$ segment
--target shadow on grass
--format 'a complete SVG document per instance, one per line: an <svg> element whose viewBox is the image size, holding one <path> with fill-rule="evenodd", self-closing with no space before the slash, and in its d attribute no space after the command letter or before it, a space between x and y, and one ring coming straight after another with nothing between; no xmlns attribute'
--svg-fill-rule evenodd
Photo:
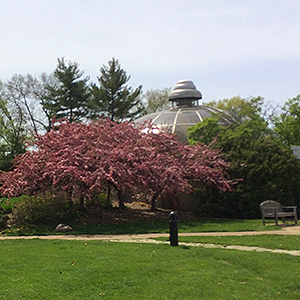
<svg viewBox="0 0 300 300"><path fill-rule="evenodd" d="M93 224L84 224L76 222L70 224L74 231L66 233L55 233L54 230L57 224L38 225L7 229L2 232L3 235L14 236L19 236L23 235L27 236L32 235L59 235L63 234L68 235L90 235L97 234L101 235L110 234L134 234L157 233L169 233L169 223L167 218L166 220L127 222L111 224L103 224L99 223ZM264 226L261 224L261 220L244 220L222 219L212 219L180 220L179 217L178 226L178 231L182 233L185 232L223 232L246 231L278 230L281 227L273 226Z"/></svg>

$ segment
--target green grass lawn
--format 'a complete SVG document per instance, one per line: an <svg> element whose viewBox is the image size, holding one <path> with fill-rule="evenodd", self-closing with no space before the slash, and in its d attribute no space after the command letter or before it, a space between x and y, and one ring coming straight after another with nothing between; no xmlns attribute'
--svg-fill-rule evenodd
<svg viewBox="0 0 300 300"><path fill-rule="evenodd" d="M237 231L251 231L274 230L280 229L280 227L269 225L271 226L263 226L261 220L244 220L220 219L179 220L178 223L178 228L179 232L209 232L224 231L228 232ZM88 225L73 223L70 224L74 230L71 234L81 235L82 234L125 234L132 233L130 234L149 233L165 233L169 232L169 223L167 217L166 220L151 221L143 222L131 222L105 225L100 223L98 224ZM5 235L45 235L54 234L55 224L45 226L30 226L24 227L7 229L1 233Z"/></svg>
<svg viewBox="0 0 300 300"><path fill-rule="evenodd" d="M300 258L282 254L247 252L233 250L211 249L205 249L194 247L171 247L167 245L136 244L93 241L34 240L2 240L0 244L0 299L56 299L99 299L103 298L114 299L299 299L300 283Z"/></svg>

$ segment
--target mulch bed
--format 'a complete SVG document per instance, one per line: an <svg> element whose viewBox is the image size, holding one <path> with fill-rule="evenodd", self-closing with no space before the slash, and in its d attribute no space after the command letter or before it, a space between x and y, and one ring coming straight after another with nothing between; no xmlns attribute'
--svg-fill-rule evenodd
<svg viewBox="0 0 300 300"><path fill-rule="evenodd" d="M148 221L168 220L169 214L172 211L169 209L165 209L159 208L154 211L151 210L150 205L140 202L135 202L131 203L125 203L125 208L121 209L117 208L106 209L102 208L96 208L88 209L87 213L80 218L80 222L87 224L93 224L98 223L107 224L126 223ZM179 219L183 220L193 220L197 218L191 213L189 212L176 212Z"/></svg>

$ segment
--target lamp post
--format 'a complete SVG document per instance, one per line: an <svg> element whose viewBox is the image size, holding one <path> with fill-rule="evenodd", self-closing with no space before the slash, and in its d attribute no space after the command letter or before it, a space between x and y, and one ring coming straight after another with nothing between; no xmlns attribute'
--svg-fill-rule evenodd
<svg viewBox="0 0 300 300"><path fill-rule="evenodd" d="M170 245L173 246L178 246L178 219L176 213L172 211L169 215L169 219L170 235L169 239L170 241Z"/></svg>

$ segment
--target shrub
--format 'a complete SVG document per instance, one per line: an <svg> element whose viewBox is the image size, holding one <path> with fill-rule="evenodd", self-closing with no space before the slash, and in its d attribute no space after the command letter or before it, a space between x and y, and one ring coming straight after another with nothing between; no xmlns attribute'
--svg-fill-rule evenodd
<svg viewBox="0 0 300 300"><path fill-rule="evenodd" d="M9 218L8 215L7 215L2 207L0 207L0 230L2 230L6 228L7 222Z"/></svg>
<svg viewBox="0 0 300 300"><path fill-rule="evenodd" d="M221 131L218 137L210 146L211 148L222 149L222 154L225 160L231 164L228 170L229 177L239 182L233 186L233 191L224 193L213 188L207 187L201 190L196 190L194 194L197 206L196 213L202 216L213 217L246 218L260 218L261 214L259 208L259 204L264 201L269 199L277 201L284 205L291 205L300 206L300 162L292 153L289 147L285 145L275 136L268 134L269 130L264 122L254 119L246 119L243 124L236 126L231 126ZM194 129L191 142L195 143L203 140L201 127L196 125ZM202 123L201 126L205 125L209 128L204 132L210 132L208 129L213 129L217 122L213 120L216 123Z"/></svg>
<svg viewBox="0 0 300 300"><path fill-rule="evenodd" d="M15 204L23 200L24 198L24 196L19 196L21 197L13 197L9 199L7 198L0 198L0 230L4 230L7 226L7 221L8 223L9 218L8 214L10 214Z"/></svg>
<svg viewBox="0 0 300 300"><path fill-rule="evenodd" d="M4 198L0 198L0 206L4 211L7 214L11 213L13 208L15 204L23 200L25 196L23 195L18 197Z"/></svg>
<svg viewBox="0 0 300 300"><path fill-rule="evenodd" d="M13 206L12 215L12 223L16 225L35 224L43 224L52 223L54 224L65 221L69 216L69 203L66 194L62 193L58 193L54 194L48 191L40 194L36 196L23 196L22 201L18 202Z"/></svg>

